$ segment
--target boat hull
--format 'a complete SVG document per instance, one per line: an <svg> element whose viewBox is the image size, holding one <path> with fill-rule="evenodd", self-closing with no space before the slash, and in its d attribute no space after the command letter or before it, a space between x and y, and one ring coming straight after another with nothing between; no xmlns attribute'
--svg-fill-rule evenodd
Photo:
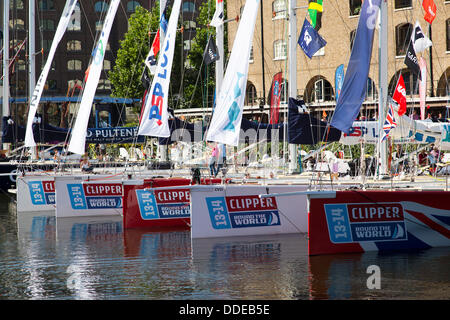
<svg viewBox="0 0 450 320"><path fill-rule="evenodd" d="M450 191L431 191L397 190L393 191L383 190L372 190L368 191L358 190L347 190L345 191L338 191L319 196L309 195L308 232L309 241L308 250L310 255L330 254L373 251L383 251L427 249L433 247L450 246L450 201Z"/></svg>

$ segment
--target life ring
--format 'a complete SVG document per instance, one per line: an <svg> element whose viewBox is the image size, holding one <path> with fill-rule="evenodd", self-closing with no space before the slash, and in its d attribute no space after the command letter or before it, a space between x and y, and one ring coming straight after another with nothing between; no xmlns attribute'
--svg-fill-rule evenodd
<svg viewBox="0 0 450 320"><path fill-rule="evenodd" d="M18 172L17 169L15 169L11 171L9 176L10 180L14 183L16 183L16 179L17 173Z"/></svg>

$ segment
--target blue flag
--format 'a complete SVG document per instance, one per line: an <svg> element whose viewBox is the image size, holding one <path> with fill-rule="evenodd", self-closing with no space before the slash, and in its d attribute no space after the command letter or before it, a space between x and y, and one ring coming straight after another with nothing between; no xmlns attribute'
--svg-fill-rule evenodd
<svg viewBox="0 0 450 320"><path fill-rule="evenodd" d="M335 72L335 101L337 102L343 85L344 75L344 65L342 64L338 66Z"/></svg>
<svg viewBox="0 0 450 320"><path fill-rule="evenodd" d="M331 123L331 125L345 133L349 133L349 131L360 110L362 104L365 98L367 83L373 44L373 38L381 0L372 0L368 1L364 1L361 10L358 25L350 58L343 85Z"/></svg>
<svg viewBox="0 0 450 320"><path fill-rule="evenodd" d="M298 43L303 50L306 55L310 58L319 50L326 45L327 42L318 34L317 29L316 31L305 17L303 26L298 41Z"/></svg>

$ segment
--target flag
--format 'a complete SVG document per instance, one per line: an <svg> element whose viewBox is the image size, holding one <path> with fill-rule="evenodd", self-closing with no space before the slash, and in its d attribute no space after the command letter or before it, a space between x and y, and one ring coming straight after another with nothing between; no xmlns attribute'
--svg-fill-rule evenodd
<svg viewBox="0 0 450 320"><path fill-rule="evenodd" d="M147 90L148 90L151 85L151 80L148 74L148 72L146 68L144 68L144 71L141 77L141 82L146 91Z"/></svg>
<svg viewBox="0 0 450 320"><path fill-rule="evenodd" d="M419 61L420 72L421 74L421 78L419 82L419 92L420 102L421 120L424 120L425 118L426 88L426 82L427 72L425 59L422 56Z"/></svg>
<svg viewBox="0 0 450 320"><path fill-rule="evenodd" d="M305 17L303 26L298 41L298 43L303 50L306 55L310 58L319 50L326 45L327 42L318 34L317 29L316 31Z"/></svg>
<svg viewBox="0 0 450 320"><path fill-rule="evenodd" d="M414 49L416 53L419 53L423 51L429 47L433 45L430 39L424 35L424 34L418 21L416 21L416 23L414 27L414 30L411 36L411 41L412 39Z"/></svg>
<svg viewBox="0 0 450 320"><path fill-rule="evenodd" d="M398 113L399 117L406 113L406 105L407 107L406 100L406 91L405 87L404 80L401 74L400 74L393 96L393 100L397 102L399 106Z"/></svg>
<svg viewBox="0 0 450 320"><path fill-rule="evenodd" d="M310 18L311 19L313 28L318 31L321 27L321 21L323 9L322 2L324 0L309 0L308 10Z"/></svg>
<svg viewBox="0 0 450 320"><path fill-rule="evenodd" d="M344 79L344 65L342 64L336 68L335 75L335 86L336 90L335 97L336 102L337 102L341 91Z"/></svg>
<svg viewBox="0 0 450 320"><path fill-rule="evenodd" d="M209 37L209 39L206 47L204 53L203 58L205 62L206 65L208 65L220 59L220 57L218 53L217 48L214 41L212 37Z"/></svg>
<svg viewBox="0 0 450 320"><path fill-rule="evenodd" d="M270 115L270 124L277 124L279 120L279 108L281 97L282 74L282 73L283 72L278 72L278 73L274 75L272 83L271 94Z"/></svg>
<svg viewBox="0 0 450 320"><path fill-rule="evenodd" d="M424 19L431 24L436 16L436 6L433 0L423 0L422 5L423 8L425 12Z"/></svg>
<svg viewBox="0 0 450 320"><path fill-rule="evenodd" d="M223 24L224 12L223 0L217 0L215 13L209 25L211 26L218 27Z"/></svg>
<svg viewBox="0 0 450 320"><path fill-rule="evenodd" d="M166 1L166 5L162 14L160 18L159 28L154 39L153 40L151 48L145 60L145 64L149 69L151 74L154 75L156 71L157 64L157 60L156 58L158 54L160 49L160 45L164 40L165 35L167 31L167 21L166 17L167 5Z"/></svg>
<svg viewBox="0 0 450 320"><path fill-rule="evenodd" d="M410 41L408 47L405 57L404 62L408 67L414 74L418 75L419 79L421 79L420 68L418 62L418 61L413 45L412 41Z"/></svg>
<svg viewBox="0 0 450 320"><path fill-rule="evenodd" d="M366 96L369 69L372 52L374 33L376 26L376 19L380 6L381 0L372 0L363 2L359 18L358 25L350 58L345 76L344 81L331 123L331 125L345 133L349 133L353 123L360 111L361 106Z"/></svg>
<svg viewBox="0 0 450 320"><path fill-rule="evenodd" d="M391 130L397 126L396 119L395 121L394 115L394 111L392 103L390 101L388 111L386 117L386 119L383 125L383 129L381 142L382 141L384 141L389 134Z"/></svg>

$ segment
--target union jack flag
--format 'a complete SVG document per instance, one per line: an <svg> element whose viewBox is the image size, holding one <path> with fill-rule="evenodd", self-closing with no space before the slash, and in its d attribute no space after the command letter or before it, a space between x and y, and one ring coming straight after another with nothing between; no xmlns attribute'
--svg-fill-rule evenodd
<svg viewBox="0 0 450 320"><path fill-rule="evenodd" d="M397 126L397 123L394 117L394 111L392 103L389 103L389 106L385 121L383 127L382 137L381 141L384 141L389 134L391 130Z"/></svg>

